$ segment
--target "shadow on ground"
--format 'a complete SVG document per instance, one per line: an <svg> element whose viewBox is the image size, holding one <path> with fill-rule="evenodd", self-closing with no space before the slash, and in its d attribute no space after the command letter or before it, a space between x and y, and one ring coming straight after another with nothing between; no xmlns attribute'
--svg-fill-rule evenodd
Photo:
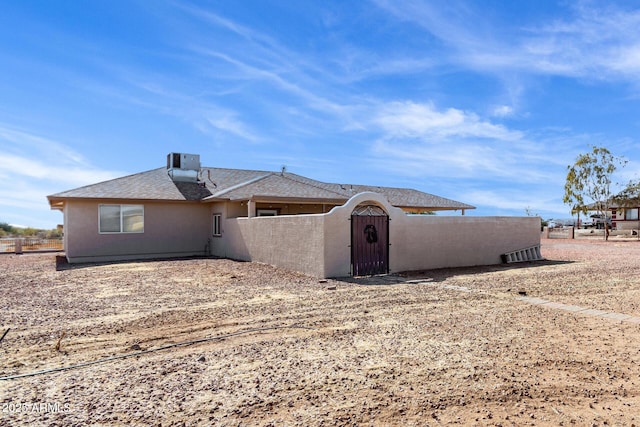
<svg viewBox="0 0 640 427"><path fill-rule="evenodd" d="M152 258L139 259L93 262L69 263L65 255L57 255L55 260L56 264L56 271L80 269L106 265L114 265L132 263L149 263L163 261L181 261L200 260L221 259L225 258L205 255L199 256L172 257ZM247 262L249 261L233 260L237 262Z"/></svg>
<svg viewBox="0 0 640 427"><path fill-rule="evenodd" d="M353 277L343 277L337 278L334 280L349 283L363 285L391 285L417 281L423 281L440 282L455 276L478 274L517 269L528 269L546 266L570 264L575 261L540 260L542 261L536 261L508 264L499 264L487 266L462 267L454 268L446 268L429 270L411 271L384 275Z"/></svg>

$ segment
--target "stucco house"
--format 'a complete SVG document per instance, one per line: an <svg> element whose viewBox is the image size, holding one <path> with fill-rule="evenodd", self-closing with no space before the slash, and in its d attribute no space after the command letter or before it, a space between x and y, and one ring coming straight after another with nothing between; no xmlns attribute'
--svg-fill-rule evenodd
<svg viewBox="0 0 640 427"><path fill-rule="evenodd" d="M610 208L613 227L619 230L636 230L640 228L640 207L636 206L619 206L615 205Z"/></svg>
<svg viewBox="0 0 640 427"><path fill-rule="evenodd" d="M611 201L607 214L607 215L611 220L611 228L619 230L637 230L640 226L640 217L639 215L640 207L636 206L623 206ZM589 207L595 209L595 204Z"/></svg>
<svg viewBox="0 0 640 427"><path fill-rule="evenodd" d="M375 274L416 269L499 263L502 253L539 243L539 225L524 218L494 217L484 225L479 236L476 229L479 219L457 216L415 215L429 211L457 211L463 214L474 206L410 189L321 182L282 170L277 172L201 167L198 154L169 153L165 167L61 192L48 196L50 207L63 212L65 255L71 263L206 255L270 263L322 277ZM490 245L486 239L499 228L514 233L510 239L498 238ZM454 243L461 232L465 243ZM447 244L440 236L450 232ZM475 238L481 243L469 251Z"/></svg>
<svg viewBox="0 0 640 427"><path fill-rule="evenodd" d="M607 216L611 221L611 228L619 230L638 230L640 227L640 206L628 205L622 205L614 201L610 201L608 204ZM593 203L585 207L591 212L598 212L599 204L597 203ZM601 207L604 204L600 204Z"/></svg>

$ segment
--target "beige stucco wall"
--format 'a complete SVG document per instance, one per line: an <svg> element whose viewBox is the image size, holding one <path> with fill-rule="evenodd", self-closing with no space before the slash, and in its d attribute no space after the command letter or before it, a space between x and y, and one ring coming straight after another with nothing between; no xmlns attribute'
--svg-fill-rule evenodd
<svg viewBox="0 0 640 427"><path fill-rule="evenodd" d="M248 215L248 209L245 202L227 202L225 203L221 203L225 205L225 209L226 215L230 218L240 217L244 217Z"/></svg>
<svg viewBox="0 0 640 427"><path fill-rule="evenodd" d="M427 269L496 264L501 263L501 254L537 245L540 243L540 222L538 218L522 217L499 217L407 216L397 218L390 230L391 249L390 256L390 268L392 272Z"/></svg>
<svg viewBox="0 0 640 427"><path fill-rule="evenodd" d="M624 221L617 220L616 223L616 229L619 230L636 230L640 228L640 221L636 220Z"/></svg>
<svg viewBox="0 0 640 427"><path fill-rule="evenodd" d="M325 277L324 264L325 241L324 236L324 215L312 215L242 218L229 218L224 221L223 238L219 240L220 244L216 246L220 251L217 255L234 259L268 263L320 277Z"/></svg>
<svg viewBox="0 0 640 427"><path fill-rule="evenodd" d="M362 193L355 196L343 206L336 208L327 215L325 275L329 277L344 276L350 274L350 216L355 207L364 203L376 204L384 209L390 216L389 235L390 243L389 266L391 273L405 271L454 267L499 264L502 254L540 244L540 219L531 217L488 217L409 215L400 209L391 206L383 196L375 193Z"/></svg>
<svg viewBox="0 0 640 427"><path fill-rule="evenodd" d="M379 205L390 215L389 237L390 241L389 267L391 273L405 271L451 267L500 264L502 254L540 244L540 219L531 217L487 217L408 215L400 209L392 207L383 196L376 193L362 193L355 196L344 205L333 209L328 214L250 218L228 218L223 221L223 237L218 239L216 255L237 259L270 263L321 277L342 277L351 275L351 214L355 207L363 203Z"/></svg>
<svg viewBox="0 0 640 427"><path fill-rule="evenodd" d="M65 252L70 262L86 262L198 255L204 255L210 228L209 210L198 203L170 203L123 201L70 201L65 203L64 214ZM144 233L100 234L98 230L98 207L101 203L108 204L142 204L144 208Z"/></svg>
<svg viewBox="0 0 640 427"><path fill-rule="evenodd" d="M533 217L487 217L420 215L408 215L403 211L390 205L384 197L375 193L362 193L355 196L344 206L334 209L329 215L335 216L335 225L347 223L352 211L360 204L369 203L381 206L390 216L389 235L390 245L389 252L389 268L391 273L415 270L496 264L501 263L501 254L540 244L540 219ZM334 255L327 264L328 276L343 275L347 268L343 259L350 260L350 251L343 248L350 243L349 224L343 233L336 233L326 241L336 247L326 249Z"/></svg>

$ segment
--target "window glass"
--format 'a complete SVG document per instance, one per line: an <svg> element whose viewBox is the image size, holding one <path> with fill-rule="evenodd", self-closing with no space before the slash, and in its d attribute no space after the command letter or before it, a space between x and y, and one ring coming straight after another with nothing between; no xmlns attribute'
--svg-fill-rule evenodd
<svg viewBox="0 0 640 427"><path fill-rule="evenodd" d="M144 231L144 210L142 205L123 205L121 209L123 232L135 232L140 233Z"/></svg>
<svg viewBox="0 0 640 427"><path fill-rule="evenodd" d="M140 233L144 232L144 209L143 205L99 205L99 233Z"/></svg>
<svg viewBox="0 0 640 427"><path fill-rule="evenodd" d="M626 209L625 212L625 219L628 220L638 220L638 210L637 208L634 208L630 209Z"/></svg>
<svg viewBox="0 0 640 427"><path fill-rule="evenodd" d="M216 236L220 236L221 234L221 229L220 225L221 219L221 215L219 214L214 214L213 217L213 235Z"/></svg>
<svg viewBox="0 0 640 427"><path fill-rule="evenodd" d="M278 210L274 209L257 209L257 216L277 216L278 214Z"/></svg>
<svg viewBox="0 0 640 427"><path fill-rule="evenodd" d="M120 232L120 205L101 205L100 208L99 227L99 231L104 233L109 232Z"/></svg>

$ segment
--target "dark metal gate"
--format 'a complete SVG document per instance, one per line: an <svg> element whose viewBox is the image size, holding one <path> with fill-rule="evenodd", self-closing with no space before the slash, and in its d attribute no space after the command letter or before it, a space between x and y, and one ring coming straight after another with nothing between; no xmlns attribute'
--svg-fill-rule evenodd
<svg viewBox="0 0 640 427"><path fill-rule="evenodd" d="M362 276L388 273L389 247L389 217L382 209L376 206L369 205L357 207L352 213L351 220L351 248L352 274L355 276Z"/></svg>

